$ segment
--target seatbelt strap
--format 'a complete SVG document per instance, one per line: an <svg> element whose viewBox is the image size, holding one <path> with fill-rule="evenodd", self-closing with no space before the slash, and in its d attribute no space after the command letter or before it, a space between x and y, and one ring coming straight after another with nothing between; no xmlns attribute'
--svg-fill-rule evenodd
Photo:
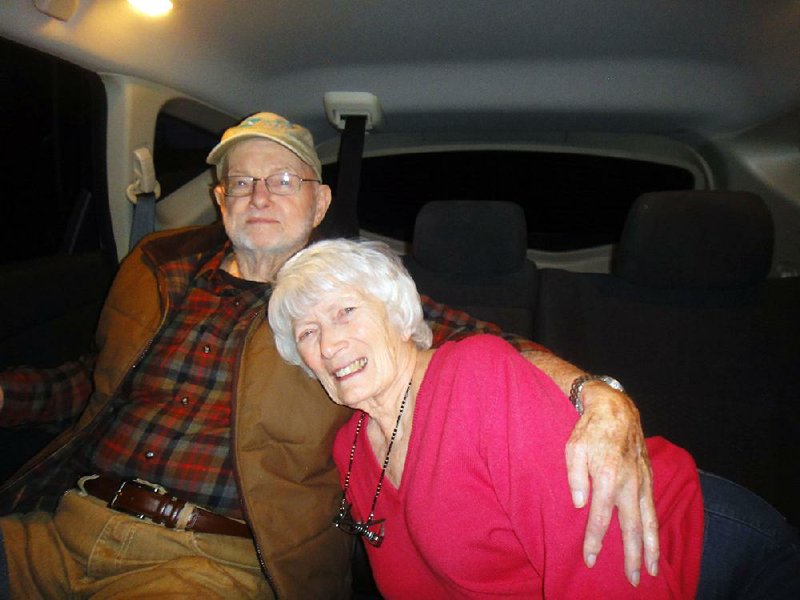
<svg viewBox="0 0 800 600"><path fill-rule="evenodd" d="M160 193L160 185L155 176L155 169L152 155L148 147L141 147L134 150L134 181L128 186L126 193L128 198L134 205L129 244L129 250L133 249L138 242L146 235L155 231L155 205Z"/></svg>
<svg viewBox="0 0 800 600"><path fill-rule="evenodd" d="M357 237L359 233L357 209L365 135L368 130L378 129L383 124L383 112L378 98L373 94L366 92L329 91L324 93L323 102L327 119L336 129L341 131L338 159L338 173L335 200L318 233L323 237L337 236Z"/></svg>
<svg viewBox="0 0 800 600"><path fill-rule="evenodd" d="M130 252L142 238L155 230L155 210L156 196L154 192L137 194L134 206L130 236L129 247Z"/></svg>
<svg viewBox="0 0 800 600"><path fill-rule="evenodd" d="M345 117L345 126L341 134L338 158L338 170L334 212L335 218L331 224L335 235L346 237L358 237L359 231L357 209L360 184L362 159L367 122L367 117L363 115Z"/></svg>

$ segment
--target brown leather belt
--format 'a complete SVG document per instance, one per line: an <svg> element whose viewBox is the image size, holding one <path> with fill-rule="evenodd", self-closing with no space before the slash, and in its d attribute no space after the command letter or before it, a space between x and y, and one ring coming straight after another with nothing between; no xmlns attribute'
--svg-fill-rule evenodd
<svg viewBox="0 0 800 600"><path fill-rule="evenodd" d="M177 528L198 532L252 538L251 533L246 523L211 512L201 507L192 505L165 492L164 488L138 480L119 480L104 476L82 478L79 486L89 494L106 502L109 508L160 524L172 529ZM191 512L180 515L185 508ZM184 525L178 527L182 520Z"/></svg>

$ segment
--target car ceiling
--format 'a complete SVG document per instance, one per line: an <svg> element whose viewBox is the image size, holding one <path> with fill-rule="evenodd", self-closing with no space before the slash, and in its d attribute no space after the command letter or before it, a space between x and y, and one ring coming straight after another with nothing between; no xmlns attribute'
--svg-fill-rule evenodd
<svg viewBox="0 0 800 600"><path fill-rule="evenodd" d="M723 2L687 1L636 2L629 0L539 2L518 0L490 3L480 0L334 1L174 0L175 10L165 18L148 18L134 12L125 0L81 0L75 14L65 23L39 13L31 0L8 0L0 4L0 35L59 55L91 69L137 76L179 90L235 117L267 108L308 124L317 135L336 135L324 118L322 98L326 91L367 91L379 96L385 115L384 131L395 133L458 133L503 135L523 131L581 131L662 133L697 141L728 135L800 111L800 0Z"/></svg>

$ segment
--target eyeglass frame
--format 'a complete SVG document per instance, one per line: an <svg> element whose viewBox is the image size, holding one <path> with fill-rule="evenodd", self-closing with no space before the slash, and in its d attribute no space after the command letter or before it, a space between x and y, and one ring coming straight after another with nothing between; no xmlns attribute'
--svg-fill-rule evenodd
<svg viewBox="0 0 800 600"><path fill-rule="evenodd" d="M362 536L365 541L376 548L381 546L385 533L384 519L373 519L372 513L366 522L356 521L352 518L351 511L351 505L343 498L339 511L333 520L333 525L345 533L351 535ZM379 531L373 531L369 528L380 525Z"/></svg>
<svg viewBox="0 0 800 600"><path fill-rule="evenodd" d="M265 187L270 194L281 196L288 196L296 194L300 192L302 184L306 182L313 182L322 184L320 179L304 178L288 171L284 171L264 177L255 177L247 175L235 175L222 177L218 180L224 196L229 197L238 198L252 196L255 192L258 181L263 181ZM249 192L240 194L231 194L226 181L231 179L248 180L250 183ZM296 188L290 191L274 190L267 181L277 177L283 178L281 180L297 181Z"/></svg>

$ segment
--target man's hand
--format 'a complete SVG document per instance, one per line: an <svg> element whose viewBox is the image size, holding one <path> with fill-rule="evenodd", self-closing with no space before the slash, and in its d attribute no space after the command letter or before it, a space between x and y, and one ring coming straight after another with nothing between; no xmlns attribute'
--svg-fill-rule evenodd
<svg viewBox="0 0 800 600"><path fill-rule="evenodd" d="M652 474L637 409L628 396L599 381L585 383L581 395L584 405L584 414L573 430L566 449L568 479L574 503L577 508L583 507L589 497L590 479L592 488L590 512L584 542L584 561L590 568L594 564L612 516L614 506L618 508L618 517L623 536L626 577L635 586L639 582L643 547L646 570L653 576L657 575L659 554L658 526L652 491ZM586 373L550 352L527 351L522 354L552 379L568 396L574 379Z"/></svg>
<svg viewBox="0 0 800 600"><path fill-rule="evenodd" d="M592 482L592 498L584 544L584 562L591 568L602 546L602 541L611 519L614 506L618 508L618 517L623 536L626 576L632 585L637 586L639 581L643 545L646 570L653 576L657 575L659 554L658 525L652 491L652 473L641 427L638 410L628 396L599 381L585 383L581 396L586 410L572 432L566 448L568 477L575 507L583 507L589 495L589 477Z"/></svg>

